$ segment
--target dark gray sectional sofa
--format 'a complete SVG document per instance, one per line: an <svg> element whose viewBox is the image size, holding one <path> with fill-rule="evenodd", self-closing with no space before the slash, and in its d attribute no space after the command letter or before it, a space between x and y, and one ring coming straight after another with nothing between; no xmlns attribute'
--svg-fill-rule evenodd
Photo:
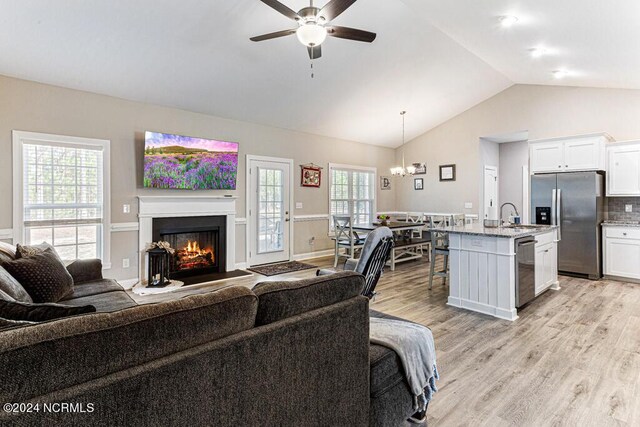
<svg viewBox="0 0 640 427"><path fill-rule="evenodd" d="M77 283L73 294L61 304L95 305L99 312L0 331L0 401L39 405L39 411L0 412L0 425L113 425L117 426L200 425L392 426L401 424L411 413L411 398L396 355L393 351L369 343L369 316L368 299L359 295L365 283L361 275L349 272L293 282L270 282L257 285L254 289L234 286L211 293L191 296L170 302L137 306L117 283L102 279L98 272L99 266L88 261L68 267ZM75 404L72 412L45 412L44 407L56 403Z"/></svg>

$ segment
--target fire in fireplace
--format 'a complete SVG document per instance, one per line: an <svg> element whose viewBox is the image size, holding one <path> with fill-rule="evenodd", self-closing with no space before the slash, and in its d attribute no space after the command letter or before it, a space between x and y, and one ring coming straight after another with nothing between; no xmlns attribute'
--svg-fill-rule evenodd
<svg viewBox="0 0 640 427"><path fill-rule="evenodd" d="M215 265L215 258L214 249L211 247L201 248L197 240L192 241L187 239L187 245L176 249L174 256L176 271L197 268L204 268Z"/></svg>
<svg viewBox="0 0 640 427"><path fill-rule="evenodd" d="M224 265L225 259L225 251L224 247L226 218L221 216L204 216L202 217L165 218L154 218L153 225L154 240L167 241L175 250L170 263L170 278L180 280L187 277L192 278L213 273L225 273Z"/></svg>

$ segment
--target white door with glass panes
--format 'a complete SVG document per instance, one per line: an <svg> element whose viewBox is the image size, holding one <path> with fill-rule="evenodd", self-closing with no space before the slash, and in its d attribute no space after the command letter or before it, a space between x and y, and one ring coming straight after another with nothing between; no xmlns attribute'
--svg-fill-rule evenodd
<svg viewBox="0 0 640 427"><path fill-rule="evenodd" d="M290 249L290 190L291 162L285 158L281 161L249 159L249 211L248 220L250 241L249 254L249 265L258 265L278 262L289 261L291 256Z"/></svg>

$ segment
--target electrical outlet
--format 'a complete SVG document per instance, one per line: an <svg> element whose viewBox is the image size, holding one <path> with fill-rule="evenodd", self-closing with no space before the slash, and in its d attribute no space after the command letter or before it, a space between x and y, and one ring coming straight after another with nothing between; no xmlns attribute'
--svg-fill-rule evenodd
<svg viewBox="0 0 640 427"><path fill-rule="evenodd" d="M625 204L625 212L627 213L631 213L633 210L633 205L631 204Z"/></svg>
<svg viewBox="0 0 640 427"><path fill-rule="evenodd" d="M303 207L303 203L301 202L296 202L295 206L297 210L298 209L302 209Z"/></svg>
<svg viewBox="0 0 640 427"><path fill-rule="evenodd" d="M128 204L123 204L123 213L130 213L130 205Z"/></svg>
<svg viewBox="0 0 640 427"><path fill-rule="evenodd" d="M464 204L464 208L467 209L472 209L473 207L473 206L472 202L465 202Z"/></svg>
<svg viewBox="0 0 640 427"><path fill-rule="evenodd" d="M122 261L122 268L129 268L130 266L130 259L128 258L123 258Z"/></svg>
<svg viewBox="0 0 640 427"><path fill-rule="evenodd" d="M315 238L313 235L309 240L309 245L314 245L315 243Z"/></svg>

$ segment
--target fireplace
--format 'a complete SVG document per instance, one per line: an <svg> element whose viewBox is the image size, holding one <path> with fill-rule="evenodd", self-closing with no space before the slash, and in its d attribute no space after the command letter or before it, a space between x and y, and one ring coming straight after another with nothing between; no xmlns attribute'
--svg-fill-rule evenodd
<svg viewBox="0 0 640 427"><path fill-rule="evenodd" d="M199 216L197 217L185 217L153 218L153 241L167 241L175 251L170 260L169 279L183 280L189 278L196 278L226 271L226 216Z"/></svg>

